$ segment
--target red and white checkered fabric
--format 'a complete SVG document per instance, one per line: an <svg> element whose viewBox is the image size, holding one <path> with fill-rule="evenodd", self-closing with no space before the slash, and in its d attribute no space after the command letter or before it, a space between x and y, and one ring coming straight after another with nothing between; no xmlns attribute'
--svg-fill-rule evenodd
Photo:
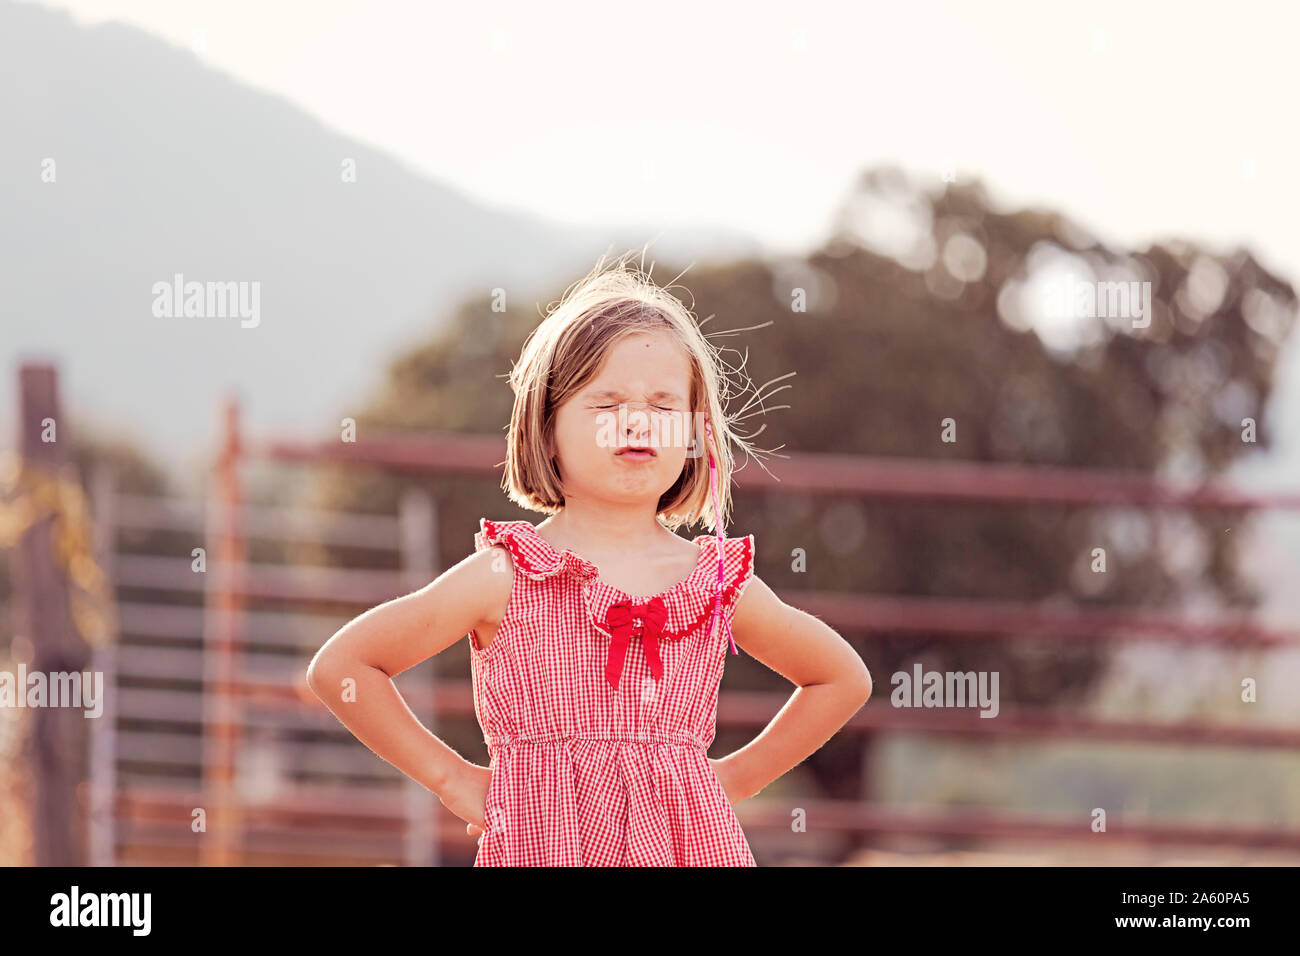
<svg viewBox="0 0 1300 956"><path fill-rule="evenodd" d="M493 522L483 517L475 537L476 552L502 544L514 569L510 600L493 642L483 651L473 631L470 638L475 711L491 756L492 775L475 866L756 866L747 840L706 754L715 736L718 689L729 645L720 624L708 633L717 584L718 538L710 534L694 538L701 555L691 575L671 588L651 597L630 596L599 579L597 567L568 549L557 551L526 521ZM667 611L657 642L661 677L655 680L643 646L647 624L639 613L616 676L610 671L611 621L627 620L616 604L642 605L657 599ZM754 537L723 538L724 566L722 611L729 621L753 571Z"/></svg>

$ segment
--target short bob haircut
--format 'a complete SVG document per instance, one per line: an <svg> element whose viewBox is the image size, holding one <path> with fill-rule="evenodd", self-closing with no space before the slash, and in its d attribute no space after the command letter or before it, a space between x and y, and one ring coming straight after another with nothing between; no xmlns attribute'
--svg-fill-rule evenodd
<svg viewBox="0 0 1300 956"><path fill-rule="evenodd" d="M694 435L688 437L688 452L682 474L658 502L657 517L670 531L699 521L716 533L727 524L731 509L732 441L753 453L746 441L735 433L723 405L728 398L728 380L716 351L701 332L691 312L678 299L629 262L634 253L628 251L605 268L603 255L589 274L569 288L561 300L530 333L507 379L515 396L507 442L508 448L502 485L510 500L527 510L553 514L564 508L565 497L554 455L554 418L558 409L597 375L613 345L632 334L665 330L681 345L691 371L689 418ZM710 491L709 459L701 411L706 415L714 437L720 515L714 515Z"/></svg>

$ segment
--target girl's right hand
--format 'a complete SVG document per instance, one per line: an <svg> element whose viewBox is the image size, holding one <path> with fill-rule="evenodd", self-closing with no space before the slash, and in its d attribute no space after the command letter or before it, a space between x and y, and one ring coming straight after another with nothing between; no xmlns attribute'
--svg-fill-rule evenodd
<svg viewBox="0 0 1300 956"><path fill-rule="evenodd" d="M471 836L481 835L485 826L486 802L491 779L491 768L465 762L447 781L436 794L444 806L458 817L467 822L467 833Z"/></svg>

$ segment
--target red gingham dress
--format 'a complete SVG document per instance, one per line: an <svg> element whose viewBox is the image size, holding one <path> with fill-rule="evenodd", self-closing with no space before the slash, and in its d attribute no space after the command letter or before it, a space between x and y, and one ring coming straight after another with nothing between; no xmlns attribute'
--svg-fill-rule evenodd
<svg viewBox="0 0 1300 956"><path fill-rule="evenodd" d="M557 551L526 521L493 522L483 517L474 541L477 552L501 543L509 550L515 571L507 609L492 643L484 651L470 632L474 706L492 761L484 830L473 866L757 866L751 849L706 754L715 734L718 689L729 645L720 622L709 636L718 578L718 538L711 534L692 539L701 552L693 573L673 587L649 598L630 596L599 579L597 567L568 549ZM754 538L724 538L722 612L731 621L736 603L753 573ZM658 632L657 642L646 639L646 628ZM650 643L657 643L658 668ZM610 655L621 642L625 653Z"/></svg>

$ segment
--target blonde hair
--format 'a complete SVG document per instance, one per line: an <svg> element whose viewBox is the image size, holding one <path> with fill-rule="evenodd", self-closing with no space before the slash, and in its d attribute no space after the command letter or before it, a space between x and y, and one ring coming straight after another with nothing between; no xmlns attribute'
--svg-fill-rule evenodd
<svg viewBox="0 0 1300 956"><path fill-rule="evenodd" d="M699 521L715 532L728 522L731 510L732 442L756 457L757 451L737 430L725 407L732 395L726 368L689 311L669 290L673 284L661 287L631 262L634 252L625 253L605 268L606 256L602 256L591 272L572 286L529 335L508 377L515 398L507 440L507 457L502 485L509 499L524 509L552 514L564 508L564 492L554 457L554 420L557 409L594 379L614 345L631 334L665 330L681 347L690 366L689 420L694 424L697 412L704 412L713 434L720 514L715 514L711 498L708 450L687 459L680 477L661 497L656 514L669 530ZM698 438L707 443L707 432L696 428Z"/></svg>

